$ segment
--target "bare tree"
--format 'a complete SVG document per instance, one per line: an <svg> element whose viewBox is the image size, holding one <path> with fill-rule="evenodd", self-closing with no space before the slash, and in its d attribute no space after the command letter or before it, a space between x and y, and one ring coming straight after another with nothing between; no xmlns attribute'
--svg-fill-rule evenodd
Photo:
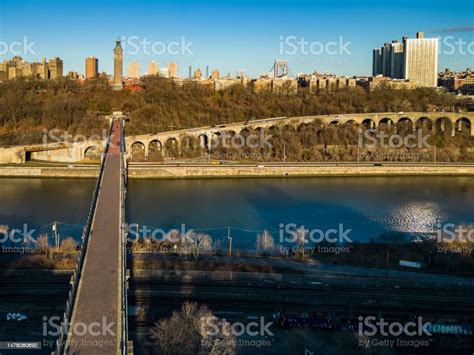
<svg viewBox="0 0 474 355"><path fill-rule="evenodd" d="M274 240L270 233L266 230L264 230L262 234L258 234L257 236L257 240L256 245L258 250L267 251L271 251L274 247Z"/></svg>
<svg viewBox="0 0 474 355"><path fill-rule="evenodd" d="M194 241L194 245L192 248L192 254L197 262L199 257L201 249L202 250L207 251L211 250L212 246L212 238L208 235L207 234L191 232L187 235L190 239Z"/></svg>
<svg viewBox="0 0 474 355"><path fill-rule="evenodd" d="M150 338L155 342L157 354L174 354L178 355L185 354L234 354L236 343L234 335L224 332L215 333L210 331L210 321L220 321L212 313L207 306L187 302L182 305L181 312L174 311L171 317L167 319L163 319L156 323L150 332Z"/></svg>
<svg viewBox="0 0 474 355"><path fill-rule="evenodd" d="M302 227L301 227L296 230L296 242L298 245L300 250L299 251L303 258L304 260L305 254L305 246L308 241L307 238L307 231Z"/></svg>
<svg viewBox="0 0 474 355"><path fill-rule="evenodd" d="M45 234L41 235L40 235L37 240L37 249L42 253L47 253L49 246L48 236Z"/></svg>
<svg viewBox="0 0 474 355"><path fill-rule="evenodd" d="M60 250L66 252L74 251L77 250L77 243L72 237L68 237L61 242Z"/></svg>

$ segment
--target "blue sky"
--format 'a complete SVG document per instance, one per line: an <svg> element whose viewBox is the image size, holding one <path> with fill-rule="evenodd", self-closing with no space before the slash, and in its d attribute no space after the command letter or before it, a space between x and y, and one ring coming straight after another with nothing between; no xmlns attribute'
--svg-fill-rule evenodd
<svg viewBox="0 0 474 355"><path fill-rule="evenodd" d="M371 73L371 50L385 43L403 36L415 37L415 32L459 28L453 31L425 33L427 37L440 36L448 45L442 45L445 53L441 55L439 69L449 68L459 70L473 65L474 43L468 51L467 43L463 50L456 47L453 54L451 44L460 39L468 43L474 42L474 0L441 1L437 0L358 1L354 0L325 1L307 0L213 1L149 1L106 1L0 0L0 60L11 57L13 53L8 47L15 41L33 43L32 50L21 55L29 61L58 56L64 60L65 71L74 70L83 73L85 56L95 55L99 60L99 70L111 73L113 66L112 52L117 35L123 36L125 41L137 44L144 39L155 44L155 54L148 45L148 55L141 45L137 52L135 46L129 46L125 56L125 67L132 61L140 61L142 73L147 71L147 62L155 59L161 67L172 60L178 62L180 75L187 75L189 64L204 71L206 66L234 75L238 68L243 68L252 77L268 72L276 58L288 59L291 73L320 71L344 75L362 75ZM184 50L184 54L160 53L161 45L183 41L188 44L189 51ZM341 54L319 53L321 46L332 42L343 43ZM312 50L286 45L285 41L292 44L302 39L313 44Z"/></svg>

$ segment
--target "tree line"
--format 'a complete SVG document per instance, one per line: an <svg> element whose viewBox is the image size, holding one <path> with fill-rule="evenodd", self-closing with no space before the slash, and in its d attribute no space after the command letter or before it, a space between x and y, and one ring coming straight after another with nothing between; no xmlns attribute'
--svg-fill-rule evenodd
<svg viewBox="0 0 474 355"><path fill-rule="evenodd" d="M85 135L100 134L101 130L107 125L104 116L114 111L122 111L130 114L131 121L128 127L128 134L156 133L156 132L280 116L297 116L327 114L411 111L458 110L463 104L453 96L430 88L420 88L413 90L396 90L384 87L368 92L359 87L342 89L332 92L323 91L317 94L311 94L303 90L295 95L288 94L258 93L254 92L251 84L247 86L237 85L217 92L212 89L193 82L186 82L181 85L168 79L156 77L143 78L141 91L114 91L106 80L79 81L67 79L42 81L21 79L0 83L0 145L39 143L44 129L57 129L66 131L72 135L78 134Z"/></svg>

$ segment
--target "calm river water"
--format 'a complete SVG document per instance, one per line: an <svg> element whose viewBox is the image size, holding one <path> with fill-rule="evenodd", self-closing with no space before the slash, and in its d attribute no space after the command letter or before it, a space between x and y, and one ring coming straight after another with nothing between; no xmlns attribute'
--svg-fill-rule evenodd
<svg viewBox="0 0 474 355"><path fill-rule="evenodd" d="M185 230L193 229L210 235L216 240L225 240L230 225L235 247L253 247L257 232L266 229L277 239L281 224L285 225L290 223L310 229L338 229L341 223L345 230L350 229L350 239L363 242L389 231L396 231L413 235L435 231L439 223L474 224L474 179L466 177L392 177L357 178L342 178L249 179L168 180L129 181L128 222L168 231L185 225ZM38 233L51 233L50 223L57 221L62 222L59 229L62 237L69 235L79 238L82 225L86 219L94 186L94 180L33 179L0 179L0 225L22 229L24 224Z"/></svg>

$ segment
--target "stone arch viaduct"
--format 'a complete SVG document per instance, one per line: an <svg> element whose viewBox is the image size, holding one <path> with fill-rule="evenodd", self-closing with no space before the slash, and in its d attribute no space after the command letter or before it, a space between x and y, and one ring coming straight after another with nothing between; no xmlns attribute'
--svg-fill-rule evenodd
<svg viewBox="0 0 474 355"><path fill-rule="evenodd" d="M245 130L264 130L291 125L293 129L318 120L325 126L336 125L345 123L363 125L368 128L378 129L381 125L396 126L402 122L408 123L414 128L424 127L430 129L450 132L453 136L462 130L470 135L474 135L473 125L474 121L474 113L447 113L402 112L396 113L350 114L304 116L300 117L279 117L210 126L143 135L127 136L125 141L127 151L129 155L138 147L147 157L151 150L160 151L166 154L166 147L172 146L179 150L184 137L192 137L197 140L202 147L207 147L207 142L223 132L240 133Z"/></svg>
<svg viewBox="0 0 474 355"><path fill-rule="evenodd" d="M139 147L146 157L153 150L158 151L166 156L167 146L179 150L185 137L192 137L204 148L211 139L224 132L241 134L244 130L269 130L276 127L290 126L294 128L319 120L323 126L327 126L350 123L376 129L383 125L397 125L402 122L410 124L413 128L421 127L448 132L453 136L462 131L474 136L474 113L447 113L401 112L395 113L346 114L293 117L279 117L194 128L150 134L130 136L125 137L125 145L128 155L131 156L134 148ZM59 144L19 146L0 148L0 163L22 163L31 159L48 161L77 162L87 158L97 159L103 151L104 141L99 140L65 145Z"/></svg>

